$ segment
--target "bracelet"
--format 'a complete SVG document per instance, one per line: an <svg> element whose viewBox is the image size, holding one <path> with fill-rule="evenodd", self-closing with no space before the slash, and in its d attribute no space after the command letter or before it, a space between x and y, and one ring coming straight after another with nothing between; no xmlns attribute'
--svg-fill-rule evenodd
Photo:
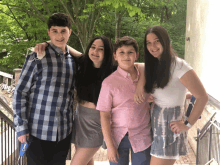
<svg viewBox="0 0 220 165"><path fill-rule="evenodd" d="M185 120L184 124L188 127L191 128L192 126L189 122L188 120Z"/></svg>

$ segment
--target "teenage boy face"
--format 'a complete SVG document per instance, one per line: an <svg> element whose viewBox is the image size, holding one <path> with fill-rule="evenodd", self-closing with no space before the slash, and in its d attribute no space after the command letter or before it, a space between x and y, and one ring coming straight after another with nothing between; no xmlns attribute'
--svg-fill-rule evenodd
<svg viewBox="0 0 220 165"><path fill-rule="evenodd" d="M134 62L138 59L138 55L140 54L137 53L132 45L126 46L128 45L123 45L122 47L118 48L114 54L114 58L118 63L118 64L122 69L127 70L134 66Z"/></svg>
<svg viewBox="0 0 220 165"><path fill-rule="evenodd" d="M47 29L48 34L50 37L51 41L54 45L58 47L64 51L65 51L65 49L66 43L67 43L72 31L72 30L67 27L57 26L51 26L51 28L49 29Z"/></svg>

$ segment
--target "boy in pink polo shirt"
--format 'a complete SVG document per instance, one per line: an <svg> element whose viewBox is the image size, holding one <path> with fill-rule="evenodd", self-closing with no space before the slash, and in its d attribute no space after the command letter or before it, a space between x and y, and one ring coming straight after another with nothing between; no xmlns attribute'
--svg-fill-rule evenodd
<svg viewBox="0 0 220 165"><path fill-rule="evenodd" d="M149 104L147 101L148 96L149 95L145 94L145 101L140 104L134 103L134 94L138 80L140 75L138 70L138 66L134 65L134 63L138 58L139 55L138 50L138 46L136 40L128 36L126 36L119 39L115 42L114 53L114 58L118 63L118 67L116 71L109 76L103 81L96 109L100 111L101 120L101 124L102 130L107 147L107 156L110 161L110 165L129 165L129 150L131 150L131 160L133 165L149 165L151 156L150 155L150 148L152 141L149 108Z"/></svg>

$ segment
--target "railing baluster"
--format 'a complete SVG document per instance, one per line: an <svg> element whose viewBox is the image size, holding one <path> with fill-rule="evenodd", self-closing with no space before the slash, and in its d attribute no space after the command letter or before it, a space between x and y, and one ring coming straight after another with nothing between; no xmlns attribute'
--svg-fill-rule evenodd
<svg viewBox="0 0 220 165"><path fill-rule="evenodd" d="M14 134L15 136L14 132L15 132L13 128L12 129L13 140L12 143L12 150L14 154L13 155L13 159L12 157L13 163L13 165L15 165L15 142L14 144L15 140L15 138Z"/></svg>
<svg viewBox="0 0 220 165"><path fill-rule="evenodd" d="M11 165L13 165L12 161L13 163L13 154L14 156L12 145L13 138L12 131L12 127L10 127L10 131L11 139L10 137L11 141L10 143L11 145L10 149L11 155L11 160L10 158Z"/></svg>
<svg viewBox="0 0 220 165"><path fill-rule="evenodd" d="M1 152L2 150L1 155L1 160L2 162L1 163L3 164L3 118L1 118L1 145L2 143L1 148Z"/></svg>
<svg viewBox="0 0 220 165"><path fill-rule="evenodd" d="M5 146L5 165L6 165L6 158L7 160L6 153L7 153L6 146L6 131L5 133L6 129L6 121L4 119L4 130L5 138L4 139L5 143L4 148Z"/></svg>
<svg viewBox="0 0 220 165"><path fill-rule="evenodd" d="M9 165L9 153L10 155L9 148L9 124L7 124L7 134L8 136L7 141L8 143L8 147L6 147L6 151L8 149L7 159L8 165ZM6 144L7 144L7 143L6 142Z"/></svg>

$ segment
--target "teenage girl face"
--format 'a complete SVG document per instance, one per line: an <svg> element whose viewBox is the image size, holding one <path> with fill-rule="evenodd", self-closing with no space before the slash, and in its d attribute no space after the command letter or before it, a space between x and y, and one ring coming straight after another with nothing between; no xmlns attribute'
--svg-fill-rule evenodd
<svg viewBox="0 0 220 165"><path fill-rule="evenodd" d="M92 44L89 50L89 57L93 63L94 65L94 67L99 68L101 67L102 62L104 58L104 44L102 40L100 39L96 39Z"/></svg>
<svg viewBox="0 0 220 165"><path fill-rule="evenodd" d="M148 35L147 33L146 40L146 46L151 55L155 57L156 58L160 59L161 55L163 52L163 47L160 42L159 38L153 33L149 33Z"/></svg>

